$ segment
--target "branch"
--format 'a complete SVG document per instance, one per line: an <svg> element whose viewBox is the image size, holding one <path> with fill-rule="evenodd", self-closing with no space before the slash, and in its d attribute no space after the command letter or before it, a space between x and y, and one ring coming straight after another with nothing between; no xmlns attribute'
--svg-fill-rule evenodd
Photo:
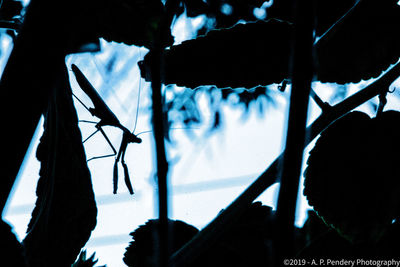
<svg viewBox="0 0 400 267"><path fill-rule="evenodd" d="M229 227L230 223L236 220L251 204L254 200L270 186L276 182L278 177L279 164L282 158L283 152L245 191L200 232L190 241L170 258L171 266L179 267L194 261L200 255L209 247L210 243L215 242L221 234L225 232ZM325 111L307 128L305 147L326 128L333 122L360 105L386 90L400 75L400 63L398 63L377 80L360 91Z"/></svg>

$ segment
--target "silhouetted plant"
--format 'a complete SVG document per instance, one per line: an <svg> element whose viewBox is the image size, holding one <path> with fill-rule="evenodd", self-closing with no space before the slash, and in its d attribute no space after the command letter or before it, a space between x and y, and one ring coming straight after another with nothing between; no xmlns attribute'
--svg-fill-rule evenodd
<svg viewBox="0 0 400 267"><path fill-rule="evenodd" d="M200 256L191 262L187 262L186 265L192 267L199 266L208 266L212 267L225 266L267 266L273 257L273 242L275 214L270 207L261 205L261 202L255 202L251 206L244 214L226 226L228 230L220 236L216 242L209 243L208 246ZM157 231L157 220L151 220L131 233L133 240L127 248L125 253L124 261L128 266L137 267L144 267L157 266L156 258L157 248L157 238L155 234ZM182 221L170 221L171 243L171 254L179 249L197 234L198 230L194 227ZM297 229L297 236L296 240L298 249L304 248L304 239L299 229Z"/></svg>
<svg viewBox="0 0 400 267"><path fill-rule="evenodd" d="M73 267L94 267L98 260L95 260L95 253L93 253L88 259L86 256L86 250L82 250L78 257L78 258L75 263L70 266ZM105 265L103 266L97 266L100 267L105 267Z"/></svg>
<svg viewBox="0 0 400 267"><path fill-rule="evenodd" d="M44 131L39 144L36 155L41 164L40 175L36 192L37 199L27 231L27 235L23 242L28 260L31 267L38 266L42 267L49 266L70 266L75 260L81 249L90 237L91 231L95 228L97 211L91 179L82 142L82 137L78 127L78 119L73 105L67 70L62 61L64 72L60 73L59 84L55 86L48 100L48 104L45 114Z"/></svg>
<svg viewBox="0 0 400 267"><path fill-rule="evenodd" d="M305 187L304 192L309 202L326 223L334 228L347 239L354 243L377 243L392 222L400 215L400 199L397 195L400 189L400 183L398 179L400 173L395 155L400 149L397 140L396 128L400 121L400 113L395 111L386 111L372 119L364 113L355 111L337 120L324 131L311 152L308 161L308 166L305 173Z"/></svg>
<svg viewBox="0 0 400 267"><path fill-rule="evenodd" d="M6 172L2 184L3 206L13 180L9 176L15 172L41 113L45 114L45 129L37 153L41 168L37 192L38 197L23 245L30 266L71 266L95 227L97 210L69 86L67 73L63 60L68 53L100 50L98 38L149 48L150 52L140 64L142 77L153 82L153 95L161 93L161 84L174 84L194 89L201 86L209 91L214 113L212 125L217 128L222 122L221 103L234 95L246 108L265 97L272 102L269 86L291 80L290 65L294 29L293 0L276 0L262 19L253 12L263 7L264 1L220 0L197 0L167 1L165 5L160 1L64 1L54 13L49 1L41 3L33 0L24 19L21 2L8 0L0 8L0 19L4 19L13 30L21 30L0 84L5 96L14 100L21 95L21 108L27 129L16 126L13 116L6 116L4 123L23 137L8 135L10 143L19 145L9 157L13 170ZM396 127L399 121L399 111L383 111L385 95L390 85L399 75L398 64L374 83L359 93L334 106L323 105L322 114L308 129L305 145L322 132L309 158L304 192L322 220L312 213L302 230L296 229L295 250L304 256L395 255L400 231L397 222L400 204L397 195L399 173L393 155L399 151ZM153 256L166 251L153 251L160 239L154 237L163 222L172 227L172 237L177 237L180 228L185 234L167 251L172 263L182 264L182 255L188 252L187 264L212 266L231 265L265 266L273 261L274 217L272 210L252 201L279 177L279 157L237 200L201 231L178 221L151 221L131 234L135 240L128 248L124 260L130 266L154 266ZM369 0L349 1L340 0L334 3L319 0L315 10L317 40L314 44L316 81L343 84L376 78L400 58L400 40L397 33L400 11L398 0L378 1ZM174 110L180 112L182 121L187 124L201 121L194 93L183 102L179 103L181 94L175 92L167 102L159 95L153 98L155 134L158 155L162 155L157 173L165 178L168 168L162 142L168 135L162 127L172 124L166 114ZM170 28L174 16L181 14L184 9L189 17L206 15L206 22L196 38L174 46ZM378 94L382 96L377 116L373 119L358 111L337 119ZM5 227L11 252L16 255L19 266L24 266L23 254L9 228ZM93 266L96 262L82 253L77 262L78 266ZM36 38L52 44L45 47L34 42ZM44 26L51 26L52 38ZM217 101L213 94L220 89ZM203 245L212 240L209 248ZM41 72L47 68L46 78Z"/></svg>

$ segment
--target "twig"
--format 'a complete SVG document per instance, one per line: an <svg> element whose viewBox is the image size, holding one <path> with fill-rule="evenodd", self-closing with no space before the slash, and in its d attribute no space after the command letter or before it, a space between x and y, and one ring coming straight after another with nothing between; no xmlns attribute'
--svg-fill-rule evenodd
<svg viewBox="0 0 400 267"><path fill-rule="evenodd" d="M329 108L330 108L330 104L322 100L312 88L310 91L310 95L314 101L320 108L323 112L324 111Z"/></svg>
<svg viewBox="0 0 400 267"><path fill-rule="evenodd" d="M235 221L251 204L254 200L270 186L276 182L278 177L279 164L283 158L282 153L242 194L225 209L190 241L170 258L170 264L179 267L194 261L204 250L222 234L229 229L230 223ZM344 115L388 88L400 74L400 63L398 63L377 80L365 88L332 107L318 117L307 129L307 133L305 143L305 147L327 127L333 122Z"/></svg>

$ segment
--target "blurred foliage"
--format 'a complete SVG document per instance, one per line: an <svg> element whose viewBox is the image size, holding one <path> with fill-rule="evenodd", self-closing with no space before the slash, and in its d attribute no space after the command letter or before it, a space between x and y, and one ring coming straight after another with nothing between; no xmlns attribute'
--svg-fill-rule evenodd
<svg viewBox="0 0 400 267"><path fill-rule="evenodd" d="M16 35L16 31L20 28L23 18L23 10L24 6L22 2L23 1L9 0L2 0L0 6L0 28L2 28L6 29L6 33L12 37L14 39Z"/></svg>
<svg viewBox="0 0 400 267"><path fill-rule="evenodd" d="M2 0L1 4L0 5L0 19L3 20L12 20L18 18L20 18L22 15L23 4L22 1L14 0Z"/></svg>
<svg viewBox="0 0 400 267"><path fill-rule="evenodd" d="M197 34L202 35L212 29L218 29L231 27L240 21L244 21L248 22L257 20L258 18L254 10L263 8L264 12L266 11L263 7L264 0L209 0L182 0L181 13L185 10L188 17L195 17L201 15L206 15L206 20L202 27L198 29Z"/></svg>
<svg viewBox="0 0 400 267"><path fill-rule="evenodd" d="M205 86L200 87L195 90L191 90L186 88L180 88L179 90L174 86L170 85L166 87L166 94L171 95L166 101L165 107L168 112L168 121L165 125L173 129L175 125L184 125L187 134L191 135L191 129L195 128L200 125L206 123L210 133L218 129L223 126L224 118L224 107L239 108L242 112L242 119L246 119L253 111L262 117L268 109L276 105L276 97L280 92L265 86L258 86L251 89L239 88L235 89L227 88L221 90L215 87ZM207 100L207 104L210 114L208 118L204 118L204 112L199 105L199 100L203 95ZM166 132L167 136L170 134ZM172 139L166 138L170 141Z"/></svg>

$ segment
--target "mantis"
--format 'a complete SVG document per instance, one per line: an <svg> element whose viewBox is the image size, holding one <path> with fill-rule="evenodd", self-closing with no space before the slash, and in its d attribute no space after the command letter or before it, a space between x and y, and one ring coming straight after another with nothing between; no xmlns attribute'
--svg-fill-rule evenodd
<svg viewBox="0 0 400 267"><path fill-rule="evenodd" d="M89 81L78 67L74 64L72 64L71 68L80 87L91 100L95 108L89 107L89 108L84 104L74 95L81 104L94 116L100 119L100 120L95 126L97 130L84 140L83 143L95 134L95 133L100 132L110 146L113 152L113 154L103 156L91 157L88 161L95 159L113 156L117 155L114 165L113 174L113 193L116 194L118 186L118 163L120 160L124 170L124 180L127 188L130 194L134 194L129 175L128 168L124 160L125 154L128 144L133 143L141 143L142 139L138 137L125 127L120 122L116 116L103 100ZM112 126L121 129L123 133L122 139L118 153L107 136L102 128L104 126Z"/></svg>

